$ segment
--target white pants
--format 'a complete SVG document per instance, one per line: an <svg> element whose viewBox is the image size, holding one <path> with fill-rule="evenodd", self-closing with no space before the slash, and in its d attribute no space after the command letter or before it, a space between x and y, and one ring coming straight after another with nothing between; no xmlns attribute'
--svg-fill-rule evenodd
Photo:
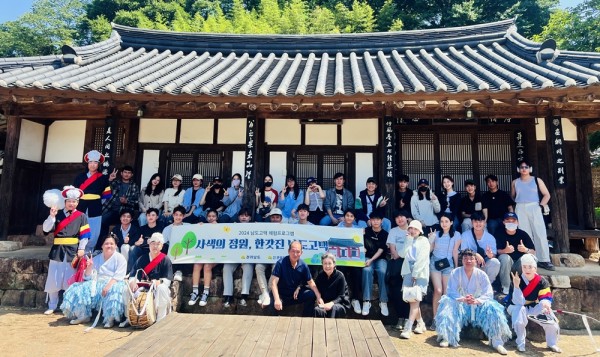
<svg viewBox="0 0 600 357"><path fill-rule="evenodd" d="M223 267L223 279L224 289L223 296L233 296L234 284L233 274L239 265L240 264L234 263L226 263ZM251 284L254 273L254 265L249 263L243 263L242 266L243 275L242 276L242 294L249 294Z"/></svg>
<svg viewBox="0 0 600 357"><path fill-rule="evenodd" d="M267 264L263 264L259 263L255 265L256 275L257 280L261 293L268 294L270 287L270 283L271 279L270 278L268 283L267 281L265 272L267 267ZM274 268L274 264L271 265L272 269Z"/></svg>
<svg viewBox="0 0 600 357"><path fill-rule="evenodd" d="M512 320L512 325L517 337L516 342L518 347L525 347L526 331L526 327L529 320L526 315L531 315L535 316L541 314L543 309L542 304L538 304L533 307L526 307L522 305L510 305L507 310ZM554 346L557 344L560 331L559 324L555 321L548 323L542 323L532 320L543 328L545 333L546 341L548 347Z"/></svg>
<svg viewBox="0 0 600 357"><path fill-rule="evenodd" d="M493 283L497 277L500 271L501 265L500 261L496 258L490 258L492 259L488 259L485 263L484 270L488 276L489 279L491 283Z"/></svg>
<svg viewBox="0 0 600 357"><path fill-rule="evenodd" d="M68 287L68 279L72 277L75 271L67 260L66 255L62 263L50 259L47 278L44 291L48 294L48 308L51 309L56 310L58 306L59 294L59 290L66 290Z"/></svg>
<svg viewBox="0 0 600 357"><path fill-rule="evenodd" d="M531 238L535 247L536 256L539 262L550 262L549 249L546 230L546 226L544 220L539 204L535 202L529 203L517 203L515 210L515 212L519 218L519 228L527 233Z"/></svg>

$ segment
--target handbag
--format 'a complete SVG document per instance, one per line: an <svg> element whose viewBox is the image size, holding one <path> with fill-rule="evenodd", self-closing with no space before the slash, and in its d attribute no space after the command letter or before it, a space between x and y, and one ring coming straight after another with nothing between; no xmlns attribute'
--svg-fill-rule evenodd
<svg viewBox="0 0 600 357"><path fill-rule="evenodd" d="M403 300L409 303L414 302L418 302L422 301L423 296L422 292L421 287L417 285L414 285L409 287L405 286L402 289Z"/></svg>
<svg viewBox="0 0 600 357"><path fill-rule="evenodd" d="M436 270L441 271L449 267L450 267L450 263L448 259L447 258L443 258L434 262L434 268L435 266ZM450 250L452 241L452 237L449 237L448 250L446 255L448 255L448 254Z"/></svg>

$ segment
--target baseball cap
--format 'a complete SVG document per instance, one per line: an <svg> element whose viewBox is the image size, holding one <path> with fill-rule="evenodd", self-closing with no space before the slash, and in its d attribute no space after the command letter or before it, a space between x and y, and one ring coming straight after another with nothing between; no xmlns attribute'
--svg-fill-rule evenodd
<svg viewBox="0 0 600 357"><path fill-rule="evenodd" d="M377 183L374 177L369 177L366 182L369 183Z"/></svg>
<svg viewBox="0 0 600 357"><path fill-rule="evenodd" d="M203 176L200 174L194 174L192 179L203 180Z"/></svg>
<svg viewBox="0 0 600 357"><path fill-rule="evenodd" d="M213 182L220 181L218 182L222 182L222 180L220 176L216 176L213 178Z"/></svg>
<svg viewBox="0 0 600 357"><path fill-rule="evenodd" d="M505 212L504 219L513 218L517 220L518 220L518 217L516 213L512 212L507 212L506 214Z"/></svg>
<svg viewBox="0 0 600 357"><path fill-rule="evenodd" d="M279 215L282 216L282 212L281 209L277 208L273 208L269 213L267 216Z"/></svg>
<svg viewBox="0 0 600 357"><path fill-rule="evenodd" d="M426 179L423 178L418 181L418 186L425 184L425 185L429 186L429 181Z"/></svg>
<svg viewBox="0 0 600 357"><path fill-rule="evenodd" d="M179 174L175 174L172 176L172 180L175 179L181 181L182 181L182 176Z"/></svg>
<svg viewBox="0 0 600 357"><path fill-rule="evenodd" d="M310 177L308 178L307 178L306 182L307 186L314 182L316 183L317 181L318 180L314 177Z"/></svg>

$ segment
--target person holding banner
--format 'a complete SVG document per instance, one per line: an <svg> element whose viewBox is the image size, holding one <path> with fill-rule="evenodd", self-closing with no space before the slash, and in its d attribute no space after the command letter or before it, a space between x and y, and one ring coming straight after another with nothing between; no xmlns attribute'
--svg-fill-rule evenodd
<svg viewBox="0 0 600 357"><path fill-rule="evenodd" d="M537 273L537 263L534 254L524 254L520 259L522 273L520 277L518 272L511 272L512 279L512 283L509 294L505 299L508 304L507 310L511 318L513 327L517 336L516 340L518 352L525 352L526 336L526 327L529 320L533 321L544 329L546 341L548 348L554 352L558 353L562 350L557 346L560 330L558 322L552 310L552 295L548 281Z"/></svg>
<svg viewBox="0 0 600 357"><path fill-rule="evenodd" d="M209 263L195 263L193 267L192 282L192 291L188 305L192 306L200 299L199 306L206 306L208 302L210 284L212 277L212 269L217 264ZM216 210L209 210L206 215L207 224L217 224L218 214ZM201 297L199 294L199 284L201 271L204 271L204 287ZM206 189L210 191L210 188Z"/></svg>
<svg viewBox="0 0 600 357"><path fill-rule="evenodd" d="M83 257L86 245L91 235L87 217L84 213L76 209L83 191L73 186L65 186L61 194L65 201L65 208L60 210L55 206L51 207L48 218L44 221L42 227L45 234L54 231L54 238L53 245L48 256L50 261L44 290L48 295L48 309L43 313L47 315L54 313L58 306L59 291L68 289L68 279L76 272L71 264L72 260L76 257Z"/></svg>
<svg viewBox="0 0 600 357"><path fill-rule="evenodd" d="M272 299L271 309L277 315L285 306L297 304L304 304L303 317L310 317L314 316L315 299L320 306L324 306L325 304L318 289L312 278L308 265L300 258L302 254L302 244L298 241L294 241L290 243L288 250L288 256L279 259L274 268L272 274L271 286L272 290L271 295ZM305 288L307 284L309 289Z"/></svg>
<svg viewBox="0 0 600 357"><path fill-rule="evenodd" d="M223 293L224 301L224 307L229 308L233 303L233 297L234 283L233 274L239 265L238 263L225 263L223 267L223 281L224 289ZM241 263L243 272L242 279L242 297L239 301L239 306L247 306L247 302L254 273L254 264L248 263ZM239 223L250 223L251 217L251 213L249 209L244 208L239 211L238 218Z"/></svg>
<svg viewBox="0 0 600 357"><path fill-rule="evenodd" d="M138 270L143 270L149 279L155 287L154 294L154 306L151 308L156 308L156 322L160 321L170 312L171 302L171 296L170 285L173 278L173 272L171 260L167 255L161 252L164 242L164 238L162 234L157 232L152 235L148 241L150 248L150 253L142 256L136 261L131 270L129 276L129 289L124 289L123 293L126 306L129 307L132 295L130 292L136 292L139 288L138 284L143 274L138 274ZM129 326L129 321L127 319L118 326L122 328Z"/></svg>
<svg viewBox="0 0 600 357"><path fill-rule="evenodd" d="M81 212L85 213L88 219L91 234L86 246L86 250L90 251L94 250L100 234L102 221L102 201L112 198L110 184L116 177L117 172L116 168L108 177L99 171L100 165L104 164L105 158L99 151L93 150L84 155L84 160L87 164L88 172L77 175L73 185L83 191L83 196L81 196L78 208Z"/></svg>

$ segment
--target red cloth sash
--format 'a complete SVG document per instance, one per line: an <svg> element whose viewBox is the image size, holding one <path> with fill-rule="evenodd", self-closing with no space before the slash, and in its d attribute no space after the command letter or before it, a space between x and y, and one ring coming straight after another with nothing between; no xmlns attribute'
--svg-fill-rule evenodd
<svg viewBox="0 0 600 357"><path fill-rule="evenodd" d="M539 283L541 279L541 276L537 274L534 277L525 288L522 292L523 292L524 297L526 297L532 293Z"/></svg>
<svg viewBox="0 0 600 357"><path fill-rule="evenodd" d="M83 191L85 191L86 188L99 178L103 176L102 173L98 172L97 172L91 176L84 181L80 186L79 188Z"/></svg>
<svg viewBox="0 0 600 357"><path fill-rule="evenodd" d="M161 252L161 253L156 257L144 268L143 269L146 274L149 275L152 270L166 257L166 254L165 254Z"/></svg>
<svg viewBox="0 0 600 357"><path fill-rule="evenodd" d="M82 215L82 212L75 210L74 210L71 215L67 217L58 224L54 232L54 237L57 237L57 234L62 231L65 227L78 217ZM76 233L79 234L79 231Z"/></svg>

